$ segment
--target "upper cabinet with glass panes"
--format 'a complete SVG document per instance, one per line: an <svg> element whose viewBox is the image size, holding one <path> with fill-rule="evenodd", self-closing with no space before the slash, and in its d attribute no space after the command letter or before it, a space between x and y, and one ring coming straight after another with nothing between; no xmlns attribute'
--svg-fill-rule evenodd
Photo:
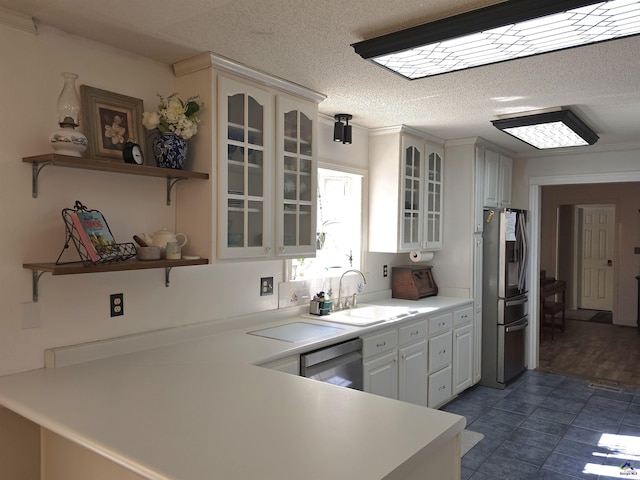
<svg viewBox="0 0 640 480"><path fill-rule="evenodd" d="M219 81L218 98L219 151L218 176L219 180L218 199L219 210L218 217L218 258L231 258L268 256L273 248L273 241L271 231L271 192L273 164L272 130L272 96L269 92L222 76Z"/></svg>
<svg viewBox="0 0 640 480"><path fill-rule="evenodd" d="M202 254L208 252L211 258L229 259L244 258L274 258L279 255L303 256L315 253L308 246L315 246L316 131L317 106L326 96L284 79L261 72L208 51L172 65L176 76L176 88L183 96L199 94L204 103L198 135L190 142L188 167L211 173L212 182L199 188L181 190L179 200L176 204L178 223L176 227L190 234L189 247Z"/></svg>
<svg viewBox="0 0 640 480"><path fill-rule="evenodd" d="M399 131L390 133L386 130L380 134L373 133L370 140L370 170L369 247L371 251L400 253L418 250L436 250L442 247L442 225L443 147L419 137L419 133L402 126Z"/></svg>
<svg viewBox="0 0 640 480"><path fill-rule="evenodd" d="M316 182L317 162L315 154L315 136L317 117L317 105L263 89L230 78L220 77L218 89L219 188L218 199L218 258L252 258L273 256L315 256L316 239Z"/></svg>
<svg viewBox="0 0 640 480"><path fill-rule="evenodd" d="M276 254L284 256L315 256L316 248L316 188L317 184L316 135L317 109L315 105L310 105L289 97L277 97L276 128L276 172L277 176L276 189L277 249Z"/></svg>

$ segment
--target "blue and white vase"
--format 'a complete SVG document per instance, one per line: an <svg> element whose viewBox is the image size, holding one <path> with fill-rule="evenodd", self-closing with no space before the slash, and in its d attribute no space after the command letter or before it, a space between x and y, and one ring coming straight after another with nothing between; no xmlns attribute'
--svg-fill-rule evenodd
<svg viewBox="0 0 640 480"><path fill-rule="evenodd" d="M187 142L181 137L173 133L159 133L153 140L153 152L158 167L177 169L182 169L187 155Z"/></svg>

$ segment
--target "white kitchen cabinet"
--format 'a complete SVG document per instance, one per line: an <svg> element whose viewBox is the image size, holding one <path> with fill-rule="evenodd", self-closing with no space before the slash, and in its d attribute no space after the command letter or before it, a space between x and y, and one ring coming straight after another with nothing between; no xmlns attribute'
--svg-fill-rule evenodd
<svg viewBox="0 0 640 480"><path fill-rule="evenodd" d="M364 380L363 385L364 391L424 406L427 406L427 389L428 367L426 334L427 336L427 320L419 320L397 328L376 333L363 337L363 360Z"/></svg>
<svg viewBox="0 0 640 480"><path fill-rule="evenodd" d="M499 171L499 203L501 207L508 207L511 205L512 191L513 160L510 158L500 154Z"/></svg>
<svg viewBox="0 0 640 480"><path fill-rule="evenodd" d="M315 105L279 95L230 78L220 77L218 90L219 186L218 258L254 258L275 255L300 257L315 255L316 210L315 206L317 165L315 139L317 109ZM277 202L274 210L272 196L274 181ZM277 120L275 136L272 128L274 115ZM274 138L276 143L275 154L277 168L274 168ZM273 229L275 222L277 234L274 240ZM277 108L274 114L274 100Z"/></svg>
<svg viewBox="0 0 640 480"><path fill-rule="evenodd" d="M453 358L452 362L453 370L453 393L457 394L474 384L474 310L475 306L474 304L453 311Z"/></svg>
<svg viewBox="0 0 640 480"><path fill-rule="evenodd" d="M316 256L316 215L317 161L316 150L317 106L287 97L278 96L277 101L277 128L276 132L277 144L276 152L277 162L277 248L276 255L294 257Z"/></svg>
<svg viewBox="0 0 640 480"><path fill-rule="evenodd" d="M366 392L394 399L398 399L398 355L396 350L363 362L363 390Z"/></svg>
<svg viewBox="0 0 640 480"><path fill-rule="evenodd" d="M451 364L452 358L452 336L451 331L449 331L429 339L428 345L429 351L429 372L432 373L437 371Z"/></svg>
<svg viewBox="0 0 640 480"><path fill-rule="evenodd" d="M474 301L473 306L475 310L473 320L473 384L478 383L481 378L482 322L482 307L483 285L483 239L481 235L474 235L473 274L474 278L473 285L473 293Z"/></svg>
<svg viewBox="0 0 640 480"><path fill-rule="evenodd" d="M363 337L363 391L370 393L396 399L398 398L398 328L392 329L374 333Z"/></svg>
<svg viewBox="0 0 640 480"><path fill-rule="evenodd" d="M420 249L427 250L436 250L441 248L442 244L442 231L443 213L442 209L443 205L442 195L443 185L443 170L444 152L443 148L429 144L425 144L427 159L427 169L424 213L423 242Z"/></svg>
<svg viewBox="0 0 640 480"><path fill-rule="evenodd" d="M484 169L483 206L495 208L510 206L511 202L512 170L512 159L489 149L485 149L484 154Z"/></svg>
<svg viewBox="0 0 640 480"><path fill-rule="evenodd" d="M429 376L428 385L428 407L433 408L437 408L445 403L452 398L452 370L450 365L445 368Z"/></svg>
<svg viewBox="0 0 640 480"><path fill-rule="evenodd" d="M426 338L428 328L426 319L399 327L399 386L398 399L407 402L423 406L427 406L428 361L428 349Z"/></svg>
<svg viewBox="0 0 640 480"><path fill-rule="evenodd" d="M405 126L399 132L375 134L370 137L370 168L369 251L400 253L409 252L413 250L436 250L442 247L442 224L444 151L442 146L426 140L415 131L408 132Z"/></svg>
<svg viewBox="0 0 640 480"><path fill-rule="evenodd" d="M190 141L188 167L208 173L218 180L181 193L177 201L178 219L176 229L188 233L190 241L186 248L201 255L226 259L260 258L271 259L281 256L305 257L315 255L315 223L317 156L317 105L325 96L301 86L206 52L173 65L176 76L176 87L184 96L199 94L204 103L198 135Z"/></svg>
<svg viewBox="0 0 640 480"><path fill-rule="evenodd" d="M455 329L453 333L453 382L454 394L458 394L473 384L473 326L470 322L469 324Z"/></svg>
<svg viewBox="0 0 640 480"><path fill-rule="evenodd" d="M428 349L426 340L421 341L399 349L399 386L398 399L407 402L423 406L427 406L427 398L428 366L427 353Z"/></svg>
<svg viewBox="0 0 640 480"><path fill-rule="evenodd" d="M452 343L452 330L454 318L454 312L450 310L442 312L428 318L428 404L429 407L436 408L441 405L452 397L452 379L451 375L452 369L453 352Z"/></svg>
<svg viewBox="0 0 640 480"><path fill-rule="evenodd" d="M473 198L474 220L474 233L479 234L483 233L484 221L484 205L485 201L484 197L485 165L485 150L483 146L475 145L474 172L473 182L474 192Z"/></svg>
<svg viewBox="0 0 640 480"><path fill-rule="evenodd" d="M272 213L271 188L273 181L273 155L272 138L273 97L271 92L222 76L219 80L218 99L218 136L219 140L218 187L219 201L218 224L218 258L264 257L270 255L273 247L271 224Z"/></svg>

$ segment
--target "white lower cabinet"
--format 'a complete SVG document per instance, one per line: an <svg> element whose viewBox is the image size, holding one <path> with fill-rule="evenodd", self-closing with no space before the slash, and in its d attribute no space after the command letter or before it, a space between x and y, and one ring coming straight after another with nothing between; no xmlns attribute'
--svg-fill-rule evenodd
<svg viewBox="0 0 640 480"><path fill-rule="evenodd" d="M452 371L451 364L453 356L452 353L452 336L453 312L449 312L441 313L429 319L429 331L428 348L429 352L428 403L428 407L435 408L440 406L452 397Z"/></svg>
<svg viewBox="0 0 640 480"><path fill-rule="evenodd" d="M375 394L433 408L438 408L462 391L473 384L474 359L473 340L473 322L474 314L473 303L469 303L460 307L422 316L396 328L379 331L363 337L363 351L364 391Z"/></svg>
<svg viewBox="0 0 640 480"><path fill-rule="evenodd" d="M452 397L452 390L451 377L452 371L451 364L445 368L429 376L428 385L428 407L433 408L439 407Z"/></svg>
<svg viewBox="0 0 640 480"><path fill-rule="evenodd" d="M453 363L454 367L453 374L453 378L454 394L458 394L473 384L473 324L468 324L454 330L453 339L453 353L454 359Z"/></svg>
<svg viewBox="0 0 640 480"><path fill-rule="evenodd" d="M364 391L389 398L398 399L398 359L397 350L393 352L379 356L363 363L363 373L364 377L363 386Z"/></svg>
<svg viewBox="0 0 640 480"><path fill-rule="evenodd" d="M404 347L399 350L399 388L398 399L407 402L423 406L427 406L427 353L428 349L426 339L409 346Z"/></svg>

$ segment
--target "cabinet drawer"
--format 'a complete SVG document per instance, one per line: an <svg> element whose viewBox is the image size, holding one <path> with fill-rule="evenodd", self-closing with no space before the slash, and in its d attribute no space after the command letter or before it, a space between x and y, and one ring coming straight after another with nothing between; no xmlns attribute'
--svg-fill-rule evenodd
<svg viewBox="0 0 640 480"><path fill-rule="evenodd" d="M403 326L399 328L399 344L403 345L426 337L427 333L427 320L416 322L409 325Z"/></svg>
<svg viewBox="0 0 640 480"><path fill-rule="evenodd" d="M453 312L453 323L454 327L468 323L472 321L473 317L473 311L472 306L470 306Z"/></svg>
<svg viewBox="0 0 640 480"><path fill-rule="evenodd" d="M429 319L429 335L433 336L451 329L452 327L452 314L450 311L449 313L441 314L433 317Z"/></svg>
<svg viewBox="0 0 640 480"><path fill-rule="evenodd" d="M368 358L397 348L398 344L398 337L397 330L393 329L385 332L374 334L370 336L363 337L363 358Z"/></svg>
<svg viewBox="0 0 640 480"><path fill-rule="evenodd" d="M452 370L450 366L429 376L428 385L428 407L432 408L436 408L440 406L445 402L452 397Z"/></svg>
<svg viewBox="0 0 640 480"><path fill-rule="evenodd" d="M450 331L446 333L429 339L428 351L429 357L429 372L434 372L451 363L452 359L452 335Z"/></svg>

